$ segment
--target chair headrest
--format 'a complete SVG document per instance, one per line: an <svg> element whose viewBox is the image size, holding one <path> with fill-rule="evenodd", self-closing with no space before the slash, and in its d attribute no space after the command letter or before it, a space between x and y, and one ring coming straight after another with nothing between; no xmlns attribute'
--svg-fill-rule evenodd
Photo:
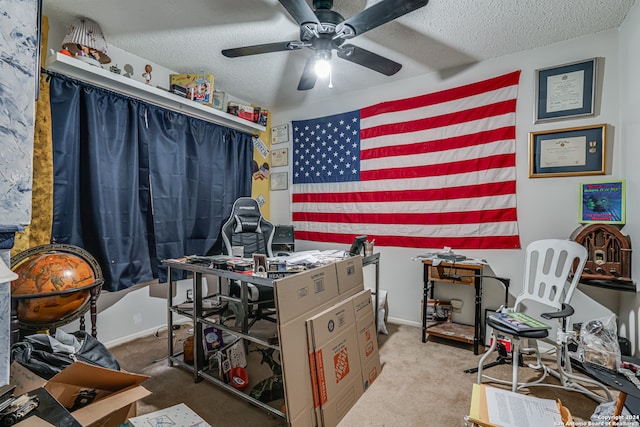
<svg viewBox="0 0 640 427"><path fill-rule="evenodd" d="M262 216L260 212L259 206L255 200L250 198L241 198L235 202L233 216L235 220L234 233L252 232L261 233L261 222Z"/></svg>

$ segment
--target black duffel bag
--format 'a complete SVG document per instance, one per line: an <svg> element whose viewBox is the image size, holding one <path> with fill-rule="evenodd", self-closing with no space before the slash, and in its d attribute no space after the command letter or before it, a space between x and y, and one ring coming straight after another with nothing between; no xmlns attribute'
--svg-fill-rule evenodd
<svg viewBox="0 0 640 427"><path fill-rule="evenodd" d="M24 337L22 341L14 343L11 349L13 359L43 378L49 379L76 361L80 361L115 370L120 370L119 363L107 348L93 336L81 330L71 333L67 333L61 330L56 330L55 337L47 334L35 334Z"/></svg>

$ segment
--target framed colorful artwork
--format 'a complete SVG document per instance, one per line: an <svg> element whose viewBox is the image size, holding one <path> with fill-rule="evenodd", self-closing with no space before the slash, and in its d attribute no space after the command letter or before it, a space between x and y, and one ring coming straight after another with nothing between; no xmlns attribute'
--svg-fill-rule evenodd
<svg viewBox="0 0 640 427"><path fill-rule="evenodd" d="M625 224L626 220L625 195L626 186L624 180L618 180L616 181L580 183L580 223L586 224L591 223L620 224Z"/></svg>

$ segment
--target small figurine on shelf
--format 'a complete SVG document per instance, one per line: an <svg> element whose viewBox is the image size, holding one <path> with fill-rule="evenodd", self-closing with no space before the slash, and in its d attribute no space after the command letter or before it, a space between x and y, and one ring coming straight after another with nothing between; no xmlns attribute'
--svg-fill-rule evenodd
<svg viewBox="0 0 640 427"><path fill-rule="evenodd" d="M145 67L145 73L142 74L142 76L145 80L146 85L147 84L151 84L152 74L151 75L152 70L152 66L150 64L146 64Z"/></svg>
<svg viewBox="0 0 640 427"><path fill-rule="evenodd" d="M89 57L88 52L89 54L89 49L80 44L76 44L77 50L76 54L74 55L77 57Z"/></svg>

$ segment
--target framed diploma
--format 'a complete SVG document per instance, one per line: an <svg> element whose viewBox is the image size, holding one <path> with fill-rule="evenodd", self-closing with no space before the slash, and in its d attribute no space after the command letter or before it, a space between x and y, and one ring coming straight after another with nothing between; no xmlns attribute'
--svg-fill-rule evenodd
<svg viewBox="0 0 640 427"><path fill-rule="evenodd" d="M580 183L581 198L580 213L580 223L595 223L618 224L625 224L626 220L625 209L625 180L617 180L619 181Z"/></svg>
<svg viewBox="0 0 640 427"><path fill-rule="evenodd" d="M281 149L275 149L271 151L272 159L272 166L276 167L283 166L287 166L288 164L288 150L287 148L283 148Z"/></svg>
<svg viewBox="0 0 640 427"><path fill-rule="evenodd" d="M606 124L572 128L539 132L530 132L529 137L529 178L589 175L604 175L606 167L605 159L606 147Z"/></svg>
<svg viewBox="0 0 640 427"><path fill-rule="evenodd" d="M273 191L286 190L288 187L288 173L286 172L271 173L271 179L270 190Z"/></svg>
<svg viewBox="0 0 640 427"><path fill-rule="evenodd" d="M284 125L275 126L271 128L271 144L275 144L287 142L289 141L289 124L282 124Z"/></svg>
<svg viewBox="0 0 640 427"><path fill-rule="evenodd" d="M594 115L596 80L597 58L543 69L536 70L536 98L535 119L536 123L562 118Z"/></svg>

